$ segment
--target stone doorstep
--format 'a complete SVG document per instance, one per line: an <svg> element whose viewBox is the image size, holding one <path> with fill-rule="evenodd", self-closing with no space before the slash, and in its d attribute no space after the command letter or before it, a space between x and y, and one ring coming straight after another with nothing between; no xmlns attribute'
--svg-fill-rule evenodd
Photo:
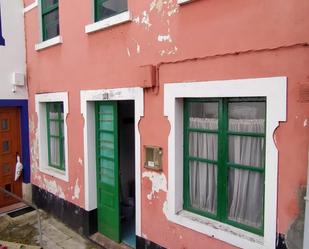
<svg viewBox="0 0 309 249"><path fill-rule="evenodd" d="M104 248L113 249L132 249L132 248L124 244L123 243L119 244L115 242L103 235L99 233L96 233L91 236L88 238L92 241L96 243Z"/></svg>
<svg viewBox="0 0 309 249"><path fill-rule="evenodd" d="M4 241L0 240L0 245L5 246L7 246L8 249L42 249L38 246L36 246L21 244L12 242Z"/></svg>

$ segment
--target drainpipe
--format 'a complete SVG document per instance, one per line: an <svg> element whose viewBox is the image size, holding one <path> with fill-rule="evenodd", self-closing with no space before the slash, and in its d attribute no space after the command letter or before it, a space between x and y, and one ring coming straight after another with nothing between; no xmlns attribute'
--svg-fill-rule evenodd
<svg viewBox="0 0 309 249"><path fill-rule="evenodd" d="M308 167L307 180L307 184L306 195L304 199L305 199L305 209L304 226L304 234L303 249L308 249L309 247L309 149L308 151Z"/></svg>

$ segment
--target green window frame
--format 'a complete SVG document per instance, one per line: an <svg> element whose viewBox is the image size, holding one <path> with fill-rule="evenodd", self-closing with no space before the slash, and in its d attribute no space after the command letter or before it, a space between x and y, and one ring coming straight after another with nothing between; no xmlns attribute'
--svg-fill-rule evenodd
<svg viewBox="0 0 309 249"><path fill-rule="evenodd" d="M265 168L266 114L266 98L262 97L251 97L249 98L190 98L184 99L184 113L183 117L184 127L184 152L183 201L183 208L188 211L219 221L259 235L264 235L264 208L265 186ZM257 172L262 174L263 201L262 206L262 218L261 225L259 228L247 225L228 218L228 181L229 169L236 169L245 170L251 172ZM216 209L214 213L209 212L192 206L190 200L190 162L194 162L194 161L213 165L217 167L216 202ZM251 132L229 131L228 127L229 123L229 103L233 103L235 102L261 102L265 103L264 132ZM263 156L262 165L256 166L237 164L229 162L229 137L233 136L261 138L263 142ZM218 125L217 129L192 128L189 122L189 105L193 103L217 103L218 108L217 113L218 117ZM217 148L217 160L212 160L190 155L189 140L190 132L201 134L214 134L217 138L218 147Z"/></svg>
<svg viewBox="0 0 309 249"><path fill-rule="evenodd" d="M127 0L94 0L94 16L95 22L108 18L121 13L128 10ZM102 12L101 7L106 3L111 2L114 1L123 2L124 5L119 9L117 10L110 9L106 8L105 12Z"/></svg>
<svg viewBox="0 0 309 249"><path fill-rule="evenodd" d="M58 0L41 0L41 8L42 28L42 33L43 41L50 39L59 35L59 7ZM56 32L53 34L49 34L50 29L56 29ZM47 18L52 17L53 17L54 14L54 20L50 20Z"/></svg>
<svg viewBox="0 0 309 249"><path fill-rule="evenodd" d="M63 171L65 170L65 163L64 140L64 123L63 106L63 102L46 102L46 109L47 131L48 153L48 160L49 166Z"/></svg>

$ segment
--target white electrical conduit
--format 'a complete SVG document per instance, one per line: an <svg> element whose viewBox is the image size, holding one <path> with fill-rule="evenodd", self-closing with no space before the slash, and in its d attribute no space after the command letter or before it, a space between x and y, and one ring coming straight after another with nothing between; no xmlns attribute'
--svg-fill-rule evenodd
<svg viewBox="0 0 309 249"><path fill-rule="evenodd" d="M308 151L308 168L307 179L307 183L306 196L304 197L305 201L305 210L304 227L304 236L303 245L303 249L308 249L309 247L309 148Z"/></svg>

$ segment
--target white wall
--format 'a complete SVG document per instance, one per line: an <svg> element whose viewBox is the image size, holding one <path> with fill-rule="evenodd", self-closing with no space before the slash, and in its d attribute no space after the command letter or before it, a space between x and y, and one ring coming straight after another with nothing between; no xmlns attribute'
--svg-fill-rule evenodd
<svg viewBox="0 0 309 249"><path fill-rule="evenodd" d="M2 34L5 40L5 46L0 46L0 99L27 99L27 91L26 86L23 87L17 86L14 94L12 90L13 87L12 82L13 72L22 73L25 75L26 71L25 45L24 30L23 7L23 0L0 0L1 14Z"/></svg>

